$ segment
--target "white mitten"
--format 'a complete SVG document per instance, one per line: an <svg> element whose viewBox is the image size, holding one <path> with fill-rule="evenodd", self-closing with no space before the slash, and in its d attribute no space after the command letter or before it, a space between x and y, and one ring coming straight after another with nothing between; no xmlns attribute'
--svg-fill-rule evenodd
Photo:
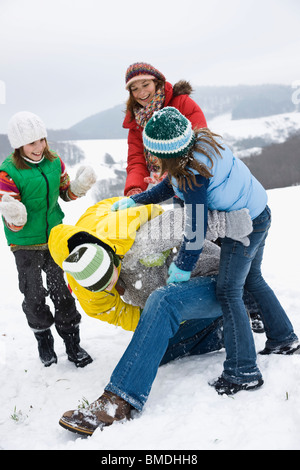
<svg viewBox="0 0 300 470"><path fill-rule="evenodd" d="M2 199L0 203L0 211L7 223L12 224L16 226L22 226L26 224L27 220L27 213L25 205L16 199L11 196L7 195L3 195Z"/></svg>
<svg viewBox="0 0 300 470"><path fill-rule="evenodd" d="M253 228L252 221L248 209L244 208L244 209L228 212L214 210L212 211L208 211L208 219L206 239L214 241L218 238L222 238L227 237L240 242L244 244L244 246L249 246L250 242L248 235L252 232Z"/></svg>
<svg viewBox="0 0 300 470"><path fill-rule="evenodd" d="M207 226L206 239L209 240L215 241L217 238L221 238L225 237L226 229L226 213L220 211L214 210L212 211L208 211L208 217Z"/></svg>
<svg viewBox="0 0 300 470"><path fill-rule="evenodd" d="M227 237L240 242L245 246L249 246L250 242L248 236L253 230L253 226L251 218L249 214L249 210L245 208L240 210L230 212L226 212L226 237Z"/></svg>
<svg viewBox="0 0 300 470"><path fill-rule="evenodd" d="M81 166L78 170L76 174L76 177L74 181L71 181L70 186L72 193L79 197L85 196L85 195L89 189L93 186L97 179L96 175L92 167L88 166Z"/></svg>

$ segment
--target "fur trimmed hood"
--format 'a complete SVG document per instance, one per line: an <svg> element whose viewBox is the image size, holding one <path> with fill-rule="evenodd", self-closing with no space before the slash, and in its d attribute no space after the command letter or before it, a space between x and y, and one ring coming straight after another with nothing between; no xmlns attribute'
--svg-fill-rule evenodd
<svg viewBox="0 0 300 470"><path fill-rule="evenodd" d="M193 91L193 89L189 82L184 80L179 80L173 87L173 96L186 95L191 95Z"/></svg>

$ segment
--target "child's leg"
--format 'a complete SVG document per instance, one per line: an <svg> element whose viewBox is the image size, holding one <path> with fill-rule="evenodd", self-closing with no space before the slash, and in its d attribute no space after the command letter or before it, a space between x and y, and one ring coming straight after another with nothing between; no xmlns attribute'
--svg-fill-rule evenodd
<svg viewBox="0 0 300 470"><path fill-rule="evenodd" d="M45 299L47 292L43 285L42 274L42 268L44 261L44 254L42 250L25 250L21 249L14 252L15 259L19 278L19 288L24 297L22 307L27 319L28 325L34 330L45 330L51 327L54 322L54 319L49 307L46 303Z"/></svg>
<svg viewBox="0 0 300 470"><path fill-rule="evenodd" d="M260 308L261 314L265 328L267 339L266 346L271 349L277 348L281 346L286 346L294 342L298 339L294 332L293 327L287 315L274 292L263 278L261 270L265 239L261 244L253 261L252 261L250 270L246 279L245 287L251 294ZM254 230L257 228L254 224Z"/></svg>
<svg viewBox="0 0 300 470"><path fill-rule="evenodd" d="M81 315L77 310L75 300L67 287L62 269L55 263L51 256L49 251L45 251L43 269L46 274L46 279L49 295L54 305L55 311L55 325L60 328L67 329L80 323Z"/></svg>
<svg viewBox="0 0 300 470"><path fill-rule="evenodd" d="M57 357L54 351L54 340L50 328L54 321L49 307L46 303L45 299L47 292L43 285L42 270L44 255L44 251L34 250L18 250L14 252L19 278L19 287L24 296L22 307L27 319L28 325L32 329L38 344L39 357L44 365L47 366L57 362Z"/></svg>
<svg viewBox="0 0 300 470"><path fill-rule="evenodd" d="M67 286L61 269L54 261L51 256L49 251L45 251L45 262L43 268L46 274L47 285L50 297L53 302L55 309L55 324L57 332L62 338L64 342L68 359L76 365L76 367L84 367L92 362L92 358L80 345L80 334L79 325L81 317L80 313L77 311L75 301L70 292Z"/></svg>

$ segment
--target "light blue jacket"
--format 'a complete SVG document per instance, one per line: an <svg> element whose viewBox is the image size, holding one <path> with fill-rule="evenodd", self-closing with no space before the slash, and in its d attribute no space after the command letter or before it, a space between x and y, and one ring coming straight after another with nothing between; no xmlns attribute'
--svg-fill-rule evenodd
<svg viewBox="0 0 300 470"><path fill-rule="evenodd" d="M228 212L245 208L248 208L252 220L258 216L264 209L267 203L267 194L265 190L258 180L253 176L248 168L241 160L234 156L231 150L222 142L221 144L225 150L220 149L221 157L212 155L214 164L211 170L211 164L208 158L203 154L194 151L194 157L200 162L204 163L210 170L212 176L209 180L207 191L208 209L213 210L224 211ZM184 194L179 190L175 178L172 178L175 192L179 198L184 200ZM197 171L192 170L195 174Z"/></svg>

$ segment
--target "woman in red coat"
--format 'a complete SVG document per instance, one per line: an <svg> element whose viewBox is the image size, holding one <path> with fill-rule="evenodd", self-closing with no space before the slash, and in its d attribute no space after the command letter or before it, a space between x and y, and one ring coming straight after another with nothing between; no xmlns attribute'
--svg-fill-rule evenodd
<svg viewBox="0 0 300 470"><path fill-rule="evenodd" d="M189 83L185 81L180 81L173 86L167 81L162 73L149 64L145 63L134 63L128 67L126 74L126 88L129 92L130 96L127 102L127 112L123 123L123 127L129 129L128 138L128 148L127 177L124 192L125 196L128 196L139 193L147 189L148 184L155 181L156 177L155 172L159 170L156 159L145 150L143 145L142 134L144 127L155 111L167 106L171 106L176 108L191 121L193 128L198 128L207 127L206 119L200 107L190 97L192 89ZM154 171L153 178L149 177Z"/></svg>

